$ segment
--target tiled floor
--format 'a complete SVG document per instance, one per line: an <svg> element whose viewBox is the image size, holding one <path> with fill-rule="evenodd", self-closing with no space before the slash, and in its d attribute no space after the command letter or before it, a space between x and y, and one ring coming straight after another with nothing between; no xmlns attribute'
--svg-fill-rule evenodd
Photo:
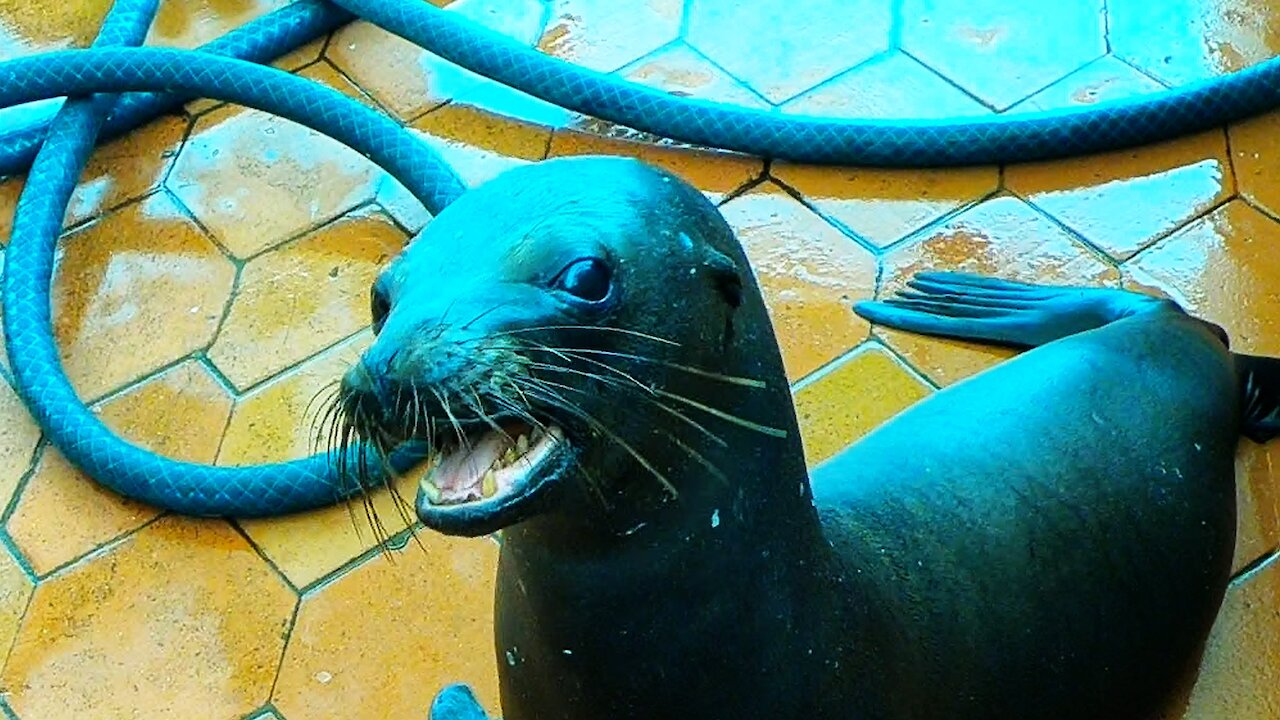
<svg viewBox="0 0 1280 720"><path fill-rule="evenodd" d="M676 169L717 200L745 243L766 288L803 420L809 460L816 463L926 394L1006 358L1008 353L871 328L850 311L850 302L892 289L918 268L963 268L1027 279L1125 285L1168 293L1227 327L1245 352L1280 354L1280 114L1142 150L1029 166L913 171L805 167L685 149L567 113L464 73L362 22L280 59L281 66L382 108L422 133L474 184L518 163L584 152L630 153ZM0 681L4 710L20 718L422 718L431 694L445 681L468 681L491 708L497 704L489 622L496 547L486 541L456 541L425 533L383 558L373 548L372 533L340 507L282 520L229 523L172 517L101 491L44 444L7 384L0 383L0 495L5 549L0 548ZM238 463L293 457L308 451L307 401L366 343L367 286L378 267L429 219L382 173L336 143L264 114L202 101L98 150L70 210L55 299L59 342L75 385L113 427L162 453L203 462ZM457 0L450 8L567 59L682 93L786 111L852 116L945 116L1090 103L1228 72L1280 53L1280 3L1263 0L1066 0L808 0ZM1280 716L1280 564L1259 561L1280 546L1280 451L1246 445L1240 451L1241 534L1235 582L1190 699L1169 718L1258 720ZM89 41L109 1L0 0L0 59ZM149 42L193 47L286 0L166 0ZM0 183L0 239L6 237L21 178ZM384 496L383 519L399 517Z"/></svg>

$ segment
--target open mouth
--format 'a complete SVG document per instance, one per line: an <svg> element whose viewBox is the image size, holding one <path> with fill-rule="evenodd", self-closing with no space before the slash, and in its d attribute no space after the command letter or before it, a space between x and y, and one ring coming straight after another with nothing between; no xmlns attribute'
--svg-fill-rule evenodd
<svg viewBox="0 0 1280 720"><path fill-rule="evenodd" d="M471 535L486 534L514 522L514 516L548 484L557 460L566 454L567 446L563 432L558 426L550 425L540 428L519 420L502 420L496 429L486 425L483 430L464 434L464 442L457 439L432 456L419 483L416 506L420 520L429 527L448 534Z"/></svg>

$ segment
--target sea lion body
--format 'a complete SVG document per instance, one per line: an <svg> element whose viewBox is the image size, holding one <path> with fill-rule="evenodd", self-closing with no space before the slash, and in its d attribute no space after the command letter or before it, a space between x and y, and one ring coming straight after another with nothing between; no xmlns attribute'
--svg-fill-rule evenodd
<svg viewBox="0 0 1280 720"><path fill-rule="evenodd" d="M1126 719L1151 716L1191 669L1226 590L1235 532L1234 452L1240 432L1261 427L1267 403L1241 408L1242 386L1272 398L1270 376L1228 351L1220 332L1169 304L1118 291L1056 289L956 277L923 278L926 296L858 308L877 321L909 330L1039 347L920 402L815 470L810 483L788 384L766 306L742 249L717 209L685 182L642 163L618 158L573 158L518 168L467 194L443 212L385 273L387 288L375 291L375 315L386 327L342 388L351 413L371 417L410 390L416 401L386 409L371 436L412 435L450 419L460 441L423 480L416 509L428 528L472 536L503 528L495 607L495 639L503 712L506 720L618 720L637 718L925 720ZM539 426L520 472L457 470L475 447L526 447L497 440L485 425Z"/></svg>

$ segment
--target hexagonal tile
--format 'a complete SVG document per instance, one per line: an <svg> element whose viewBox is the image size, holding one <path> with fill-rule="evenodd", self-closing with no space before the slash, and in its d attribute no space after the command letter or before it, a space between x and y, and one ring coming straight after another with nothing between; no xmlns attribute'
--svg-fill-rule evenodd
<svg viewBox="0 0 1280 720"><path fill-rule="evenodd" d="M1158 92L1166 89L1160 83L1111 55L1107 55L1092 62L1010 108L1010 112L1040 111L1095 104Z"/></svg>
<svg viewBox="0 0 1280 720"><path fill-rule="evenodd" d="M365 332L295 369L238 400L219 453L218 464L231 465L280 461L307 455L324 448L314 441L322 429L317 424L333 384L371 342L371 333ZM304 589L374 547L381 533L394 536L415 520L411 510L399 504L386 487L372 494L371 508L382 528L375 528L358 499L349 507L343 504L278 518L238 521L240 525L262 551L295 586ZM416 493L417 475L408 472L395 486L401 497L411 503Z"/></svg>
<svg viewBox="0 0 1280 720"><path fill-rule="evenodd" d="M592 0L550 0L551 18L537 46L543 52L591 69L607 72L613 71L675 39L678 35L683 14L683 0L648 0L638 3L603 3Z"/></svg>
<svg viewBox="0 0 1280 720"><path fill-rule="evenodd" d="M852 312L852 303L873 296L877 264L869 252L834 228L773 183L766 183L726 203L721 209L743 245L765 297L790 381L794 382L855 347L868 336L868 324Z"/></svg>
<svg viewBox="0 0 1280 720"><path fill-rule="evenodd" d="M53 297L54 324L64 367L82 397L94 398L205 346L212 339L234 281L235 268L165 193L157 193L67 235L60 246Z"/></svg>
<svg viewBox="0 0 1280 720"><path fill-rule="evenodd" d="M798 3L781 0L757 0L748 4L732 0L693 0L690 4L687 37L691 44L772 102L780 103L888 49L893 20L890 5L879 0L814 0Z"/></svg>
<svg viewBox="0 0 1280 720"><path fill-rule="evenodd" d="M473 187L486 181L510 168L545 158L551 138L551 129L525 123L509 121L467 104L453 103L429 113L413 123L412 127L430 144L459 175L466 185Z"/></svg>
<svg viewBox="0 0 1280 720"><path fill-rule="evenodd" d="M807 464L814 467L851 445L869 432L932 392L932 388L878 343L870 342L862 345L847 357L810 377L795 391L795 405L804 444Z"/></svg>
<svg viewBox="0 0 1280 720"><path fill-rule="evenodd" d="M8 2L0 7L0 62L33 53L89 45L96 35L109 8L113 4L112 0L89 0L75 3Z"/></svg>
<svg viewBox="0 0 1280 720"><path fill-rule="evenodd" d="M159 510L118 496L72 467L55 448L45 450L9 521L7 529L36 572L44 575L157 516ZM214 459L231 407L230 397L199 363L187 361L106 402L96 409L105 422L127 439L168 457L207 464ZM59 519L68 517L78 518L72 524Z"/></svg>
<svg viewBox="0 0 1280 720"><path fill-rule="evenodd" d="M1229 73L1271 58L1280 53L1280 8L1273 3L1254 0L1166 0L1157 4L1142 0L1107 0L1110 18L1109 35L1114 54L1171 86L1179 86L1197 80Z"/></svg>
<svg viewBox="0 0 1280 720"><path fill-rule="evenodd" d="M41 436L40 429L17 394L6 381L0 381L0 506L7 506L21 479L31 467L36 446Z"/></svg>
<svg viewBox="0 0 1280 720"><path fill-rule="evenodd" d="M334 717L378 719L423 717L432 697L445 683L468 682L490 713L497 717L496 661L493 646L492 615L497 546L487 539L458 539L425 532L420 537L426 549L413 544L394 554L394 563L379 556L305 598L289 641L274 693L274 704L286 718Z"/></svg>
<svg viewBox="0 0 1280 720"><path fill-rule="evenodd" d="M1117 285L1119 273L1043 215L1016 198L1002 195L961 213L939 227L890 251L885 257L880 296L884 298L905 287L905 281L920 271L958 270L1029 282L1060 284ZM928 337L877 326L874 332L898 351L916 368L938 385L949 385L985 369L1015 354L1009 349L947 339Z"/></svg>
<svg viewBox="0 0 1280 720"><path fill-rule="evenodd" d="M1189 311L1223 326L1230 335L1233 348L1241 352L1280 357L1280 270L1274 261L1276 248L1280 248L1280 225L1243 201L1235 200L1158 243L1124 265L1130 285L1139 289L1148 285L1166 293Z"/></svg>
<svg viewBox="0 0 1280 720"><path fill-rule="evenodd" d="M569 130L558 130L553 133L548 157L601 154L630 156L665 169L681 177L699 189L714 202L719 202L727 195L741 188L763 174L764 164L760 159L734 153L694 149L675 145L655 145L645 142L606 137Z"/></svg>
<svg viewBox="0 0 1280 720"><path fill-rule="evenodd" d="M325 55L389 110L404 121L412 120L468 90L482 84L494 84L368 22L357 21L336 32ZM539 0L460 0L448 6L448 10L531 46L539 37L545 25L547 9Z"/></svg>
<svg viewBox="0 0 1280 720"><path fill-rule="evenodd" d="M910 56L896 50L865 63L783 104L780 109L785 113L842 118L945 118L990 115L991 111L976 100Z"/></svg>
<svg viewBox="0 0 1280 720"><path fill-rule="evenodd" d="M804 195L819 211L841 223L863 239L880 247L886 246L946 214L995 191L999 183L998 167L939 169L889 169L799 165L782 161L773 163L770 174ZM784 105L782 111L801 114L842 117L947 117L989 114L987 109L906 55L896 52L869 62Z"/></svg>
<svg viewBox="0 0 1280 720"><path fill-rule="evenodd" d="M34 588L34 583L8 551L0 547L0 648L7 654L16 636Z"/></svg>
<svg viewBox="0 0 1280 720"><path fill-rule="evenodd" d="M1236 179L1241 193L1274 214L1280 215L1280 112L1272 112L1230 127L1228 133Z"/></svg>
<svg viewBox="0 0 1280 720"><path fill-rule="evenodd" d="M634 62L618 72L622 77L637 84L662 89L674 95L714 101L738 107L765 109L770 107L769 103L726 72L684 43L679 41ZM562 123L594 134L653 143L691 147L689 144L653 135L591 117L576 115Z"/></svg>
<svg viewBox="0 0 1280 720"><path fill-rule="evenodd" d="M1272 561L1230 588L1209 639L1199 673L1185 707L1169 717L1181 720L1267 720L1280 714L1280 586L1280 563Z"/></svg>
<svg viewBox="0 0 1280 720"><path fill-rule="evenodd" d="M1238 528L1234 567L1238 571L1267 553L1280 548L1280 447L1275 443L1260 445L1242 439L1236 458L1236 467L1238 510Z"/></svg>
<svg viewBox="0 0 1280 720"><path fill-rule="evenodd" d="M193 48L211 41L257 18L289 4L292 0L239 0L229 3L224 0L186 0L180 3L170 2L161 3L146 40L147 45L170 47Z"/></svg>
<svg viewBox="0 0 1280 720"><path fill-rule="evenodd" d="M901 36L903 49L999 111L1004 109L1106 53L1104 0L1045 4L1008 2L1004 0L904 0L900 11L905 21Z"/></svg>
<svg viewBox="0 0 1280 720"><path fill-rule="evenodd" d="M163 117L95 149L89 160L68 206L64 227L73 226L142 196L157 188L171 167L189 124L185 118ZM7 242L12 230L13 214L24 184L24 177L9 177L0 182L0 240Z"/></svg>
<svg viewBox="0 0 1280 720"><path fill-rule="evenodd" d="M221 330L209 350L209 358L240 391L270 377L370 324L369 290L379 270L402 249L407 238L389 218L379 211L363 210L347 215L300 239L250 261L242 269L239 287Z"/></svg>
<svg viewBox="0 0 1280 720"><path fill-rule="evenodd" d="M271 689L297 599L244 540L224 522L170 518L159 520L102 556L76 566L38 586L3 674L3 685L13 708L21 717L82 717L189 716L196 707L202 717L235 719L264 704Z"/></svg>
<svg viewBox="0 0 1280 720"><path fill-rule="evenodd" d="M1224 135L1219 129L1183 139L1106 154L1041 163L1008 166L1005 172L1005 188L1022 196L1115 258L1123 260L1233 195L1235 188Z"/></svg>
<svg viewBox="0 0 1280 720"><path fill-rule="evenodd" d="M226 249L238 257L248 257L327 221L372 198L381 170L360 154L327 137L293 122L253 110L227 106L201 116L182 150L166 184ZM321 62L297 74L335 87L355 98L367 101L355 86L343 79L332 67Z"/></svg>

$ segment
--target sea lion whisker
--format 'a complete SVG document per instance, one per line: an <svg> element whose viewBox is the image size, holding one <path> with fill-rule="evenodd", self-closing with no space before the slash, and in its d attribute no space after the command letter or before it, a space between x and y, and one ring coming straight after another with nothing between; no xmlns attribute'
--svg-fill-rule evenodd
<svg viewBox="0 0 1280 720"><path fill-rule="evenodd" d="M775 428L748 420L689 398L656 387L655 391L662 396L683 403L741 427L774 437L785 438L789 435L785 430Z"/></svg>
<svg viewBox="0 0 1280 720"><path fill-rule="evenodd" d="M680 343L664 338L627 328L618 328L609 326L583 325L542 325L510 329L497 334L502 335L514 335L524 333L551 330L579 330L609 332L614 332L644 339L676 347L681 347Z"/></svg>
<svg viewBox="0 0 1280 720"><path fill-rule="evenodd" d="M429 388L439 401L443 410L453 429L457 438L460 448L462 448L467 452L471 451L470 441L452 410L447 398L448 392L442 392L438 389L434 387Z"/></svg>
<svg viewBox="0 0 1280 720"><path fill-rule="evenodd" d="M652 393L652 389L630 374L614 366L602 361L576 354L571 351L564 353L551 350L568 362L574 359L600 367L625 379L647 392ZM533 343L536 345L542 345L539 343Z"/></svg>
<svg viewBox="0 0 1280 720"><path fill-rule="evenodd" d="M705 468L713 477L727 487L730 483L727 476L713 463L691 446L681 440L674 434L666 430L660 432L667 437L671 442L679 447Z"/></svg>
<svg viewBox="0 0 1280 720"><path fill-rule="evenodd" d="M675 486L655 467L627 442L579 406L569 401L553 391L540 385L545 384L558 385L570 390L579 390L569 386L543 380L536 380L537 385L526 388L536 396L541 393L559 401L561 409L571 413L588 423L591 427L605 435L626 451L658 480L673 499L679 498L679 493Z"/></svg>
<svg viewBox="0 0 1280 720"><path fill-rule="evenodd" d="M573 348L553 347L540 344L535 344L533 348L556 352L566 353L572 356L585 354L609 356L618 358L659 365L707 378L752 388L763 389L769 387L765 381L747 377L729 375L669 361L642 355L589 348Z"/></svg>

